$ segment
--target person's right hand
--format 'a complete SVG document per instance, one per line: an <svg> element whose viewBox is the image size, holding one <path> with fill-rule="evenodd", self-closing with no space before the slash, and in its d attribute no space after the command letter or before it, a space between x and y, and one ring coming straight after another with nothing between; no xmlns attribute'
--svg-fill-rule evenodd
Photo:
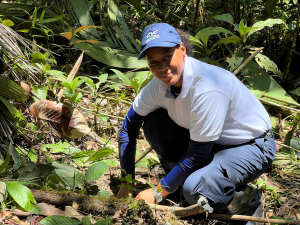
<svg viewBox="0 0 300 225"><path fill-rule="evenodd" d="M126 198L129 193L131 193L134 198L136 195L136 191L131 190L133 189L128 190L128 186L135 187L135 185L133 184L121 183L123 184L127 187L121 187L117 195L118 200L119 199L122 198Z"/></svg>

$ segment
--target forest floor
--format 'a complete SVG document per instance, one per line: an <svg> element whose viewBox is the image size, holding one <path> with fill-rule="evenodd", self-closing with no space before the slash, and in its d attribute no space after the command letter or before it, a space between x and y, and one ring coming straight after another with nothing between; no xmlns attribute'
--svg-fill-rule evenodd
<svg viewBox="0 0 300 225"><path fill-rule="evenodd" d="M149 209L148 205L143 202L138 202L134 199L119 200L115 198L119 189L118 185L121 183L119 179L120 175L120 169L118 169L118 164L110 167L107 173L95 182L88 184L90 186L97 185L99 189L109 192L112 195L106 200L100 199L99 206L97 209L74 207L74 203L63 204L57 201L57 196L52 196L51 189L44 188L41 192L33 191L37 201L43 209L50 212L43 215L33 215L29 213L19 212L11 213L12 209L7 208L6 213L2 212L0 220L3 224L28 224L32 225L39 224L40 220L49 215L66 215L73 218L81 219L86 215L90 216L92 223L100 219L111 217L110 224L177 224L193 225L194 224L207 224L211 225L228 224L238 224L237 221L211 219L209 214L203 214L181 218L177 218L174 214L169 211L160 211L153 209ZM280 167L273 166L251 185L256 185L260 192L263 204L263 218L269 218L295 220L300 220L300 176L285 173ZM156 163L156 165L149 167L136 167L136 180L140 182L136 185L137 193L151 187L149 183L156 185L160 179L166 175L160 165ZM91 137L86 136L76 140L68 141L72 147L77 147L83 151L87 151L93 149L100 149L101 145L94 141ZM176 193L167 197L161 204L170 207L187 207L188 205L184 199L180 187ZM114 151L106 160L111 160L119 163L116 134L111 137L107 136ZM149 147L148 142L143 139L142 133L137 142L137 148L141 152ZM47 135L47 139L55 143L62 140L54 136L50 131ZM94 124L94 119L92 116L84 115L89 124ZM41 141L38 145L34 146L35 151L39 151L45 143ZM89 168L80 166L76 167L84 172ZM76 195L69 192L70 200ZM85 103L82 107L86 107L90 103ZM69 163L67 159L64 163ZM257 185L257 183L263 184L265 185ZM154 151L150 154L155 155ZM279 150L281 146L277 146Z"/></svg>

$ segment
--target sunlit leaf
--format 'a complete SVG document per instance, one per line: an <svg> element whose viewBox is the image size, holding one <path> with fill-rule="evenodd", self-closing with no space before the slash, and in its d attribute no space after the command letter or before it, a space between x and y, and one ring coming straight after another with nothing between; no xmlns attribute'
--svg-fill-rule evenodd
<svg viewBox="0 0 300 225"><path fill-rule="evenodd" d="M109 167L108 164L107 164L103 162L99 162L94 164L86 171L85 176L86 183L87 182L95 181L97 180L101 177L107 172Z"/></svg>
<svg viewBox="0 0 300 225"><path fill-rule="evenodd" d="M3 19L2 24L8 27L14 26L14 25L13 21L9 20L4 20Z"/></svg>
<svg viewBox="0 0 300 225"><path fill-rule="evenodd" d="M53 216L49 216L40 221L39 223L45 225L77 225L82 224L82 222L77 220L72 219L67 217L54 215Z"/></svg>

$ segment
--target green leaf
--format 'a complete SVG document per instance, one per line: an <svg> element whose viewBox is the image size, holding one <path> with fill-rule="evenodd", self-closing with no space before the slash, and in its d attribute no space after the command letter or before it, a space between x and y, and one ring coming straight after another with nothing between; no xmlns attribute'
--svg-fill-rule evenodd
<svg viewBox="0 0 300 225"><path fill-rule="evenodd" d="M47 149L50 149L50 153L62 153L64 150L69 148L70 146L71 145L67 142L59 142L56 144L47 144L43 145L41 149L43 150L41 151L47 151Z"/></svg>
<svg viewBox="0 0 300 225"><path fill-rule="evenodd" d="M107 198L111 196L113 196L111 195L113 194L108 191L103 190L99 190L98 195L102 197L107 197Z"/></svg>
<svg viewBox="0 0 300 225"><path fill-rule="evenodd" d="M13 21L9 20L4 20L3 19L2 24L8 27L14 26L14 25Z"/></svg>
<svg viewBox="0 0 300 225"><path fill-rule="evenodd" d="M23 185L19 182L15 181L11 181L6 183L7 189L8 192L13 199L23 208L27 211L28 211L32 212L38 210L35 208L35 204L37 204L32 193L31 193L30 189Z"/></svg>
<svg viewBox="0 0 300 225"><path fill-rule="evenodd" d="M139 161L139 162L135 164L135 167L144 167L148 168L148 161L146 157L145 157L143 158ZM137 149L136 152L136 159L140 154L140 153Z"/></svg>
<svg viewBox="0 0 300 225"><path fill-rule="evenodd" d="M61 163L54 161L52 164L52 165L55 169L56 174L63 178L64 177L74 177L74 174L77 173L81 172L73 167L67 164Z"/></svg>
<svg viewBox="0 0 300 225"><path fill-rule="evenodd" d="M13 81L4 76L0 75L0 96L7 98L15 99L19 100L24 101L28 99L28 94L17 84Z"/></svg>
<svg viewBox="0 0 300 225"><path fill-rule="evenodd" d="M43 22L44 24L49 23L55 22L61 20L66 16L64 15L59 15L61 16L57 16L52 18L45 19Z"/></svg>
<svg viewBox="0 0 300 225"><path fill-rule="evenodd" d="M29 154L28 154L31 161L35 163L37 159L37 155L35 150L34 149L30 149L29 152Z"/></svg>
<svg viewBox="0 0 300 225"><path fill-rule="evenodd" d="M300 96L300 87L292 91L289 91L289 93L291 93L295 95Z"/></svg>
<svg viewBox="0 0 300 225"><path fill-rule="evenodd" d="M279 71L277 65L271 60L266 56L259 53L258 53L255 58L255 61L263 68L268 71L270 71L274 74L280 76L282 75L281 71Z"/></svg>
<svg viewBox="0 0 300 225"><path fill-rule="evenodd" d="M82 222L80 221L75 220L64 216L60 216L54 215L53 216L49 216L40 221L40 224L47 225L75 225L82 224Z"/></svg>
<svg viewBox="0 0 300 225"><path fill-rule="evenodd" d="M104 64L115 67L122 68L140 68L148 66L146 60L138 60L138 54L134 55L129 53L130 52L123 51L119 51L115 49L108 48L104 48L103 46L94 45L86 43L76 43L75 46L84 51L88 55L94 59ZM79 39L73 38L74 39L71 39L75 41Z"/></svg>
<svg viewBox="0 0 300 225"><path fill-rule="evenodd" d="M14 165L12 169L15 170L19 169L21 165L20 155L19 154L16 150L14 146L10 143L9 148L9 153L12 157L14 162Z"/></svg>
<svg viewBox="0 0 300 225"><path fill-rule="evenodd" d="M284 21L283 21L280 19L266 19L268 20L258 22L253 25L252 27L255 27L256 29L250 31L247 36L248 37L252 34L258 31L263 29L264 27L269 26L267 27L272 27L276 24L283 24L285 25Z"/></svg>
<svg viewBox="0 0 300 225"><path fill-rule="evenodd" d="M94 181L98 179L104 175L107 171L109 167L108 164L107 164L103 162L99 162L94 164L86 171L85 175L85 179L87 183L88 182Z"/></svg>
<svg viewBox="0 0 300 225"><path fill-rule="evenodd" d="M0 174L2 174L7 168L8 170L8 165L10 161L10 155L8 151L6 157L6 158L4 162L0 165ZM11 143L10 144L11 146Z"/></svg>
<svg viewBox="0 0 300 225"><path fill-rule="evenodd" d="M102 219L96 222L94 225L108 225L110 222L112 218L110 217L109 217L105 219Z"/></svg>
<svg viewBox="0 0 300 225"><path fill-rule="evenodd" d="M73 7L73 9L82 27L83 26L95 26L94 22L87 7L85 3L85 1L79 0L72 0L71 3ZM94 37L99 38L100 36L96 28L88 28L90 29L85 29L90 33L94 36Z"/></svg>
<svg viewBox="0 0 300 225"><path fill-rule="evenodd" d="M62 179L67 183L70 188L74 188L81 187L83 186L85 182L85 178L83 173L81 172L77 172L75 175L75 181L74 178L74 173L72 177L68 176L69 177L63 177Z"/></svg>
<svg viewBox="0 0 300 225"><path fill-rule="evenodd" d="M125 75L121 72L120 71L115 69L111 69L114 73L115 71L115 73L126 85L130 86L131 84L130 80L128 79L126 75Z"/></svg>
<svg viewBox="0 0 300 225"><path fill-rule="evenodd" d="M82 218L82 221L83 225L92 225L91 221L89 216L86 216Z"/></svg>
<svg viewBox="0 0 300 225"><path fill-rule="evenodd" d="M217 35L215 34L225 33L235 35L232 32L222 27L208 27L203 29L202 29L197 33L195 37L196 39L200 39L211 35Z"/></svg>
<svg viewBox="0 0 300 225"><path fill-rule="evenodd" d="M40 86L40 87L37 85L35 85L32 87L32 91L42 98L42 99L46 99L47 97L48 87L46 86ZM39 99L35 98L36 101Z"/></svg>
<svg viewBox="0 0 300 225"><path fill-rule="evenodd" d="M87 161L96 161L100 159L108 156L112 154L113 153L113 149L109 148L106 147L106 148L99 149L98 151L91 155Z"/></svg>
<svg viewBox="0 0 300 225"><path fill-rule="evenodd" d="M241 38L244 34L244 23L243 18L240 22L239 27L239 31Z"/></svg>
<svg viewBox="0 0 300 225"><path fill-rule="evenodd" d="M212 18L214 19L227 22L233 25L233 19L232 15L228 14L224 14L220 15L217 15Z"/></svg>
<svg viewBox="0 0 300 225"><path fill-rule="evenodd" d="M43 54L39 52L35 52L34 54L30 54L33 60L36 61L37 60L41 60L46 61L47 59Z"/></svg>
<svg viewBox="0 0 300 225"><path fill-rule="evenodd" d="M40 180L44 177L44 175L48 173L52 173L54 169L51 165L43 164L38 164L36 165L30 165L20 168L18 172L20 174L18 178L18 181L21 181L32 182Z"/></svg>

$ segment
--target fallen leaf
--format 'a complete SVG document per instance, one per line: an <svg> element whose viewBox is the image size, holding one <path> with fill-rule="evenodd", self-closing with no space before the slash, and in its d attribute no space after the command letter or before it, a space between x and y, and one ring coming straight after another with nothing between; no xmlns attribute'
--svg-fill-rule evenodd
<svg viewBox="0 0 300 225"><path fill-rule="evenodd" d="M87 122L82 114L76 109L70 106L65 105L61 103L58 103L47 100L39 100L31 105L30 110L31 115L40 119L46 120L50 122L51 126L63 136L69 139L76 139L86 135L91 132L88 126Z"/></svg>

